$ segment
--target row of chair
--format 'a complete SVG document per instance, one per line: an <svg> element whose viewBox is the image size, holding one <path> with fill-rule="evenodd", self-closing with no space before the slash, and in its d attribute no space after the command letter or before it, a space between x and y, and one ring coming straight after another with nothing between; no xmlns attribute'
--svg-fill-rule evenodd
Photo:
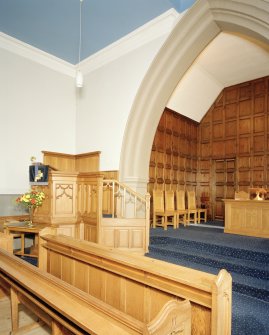
<svg viewBox="0 0 269 335"><path fill-rule="evenodd" d="M196 205L196 196L194 191L187 191L187 209L185 203L185 191L183 190L174 191L170 190L165 191L159 190L153 190L153 228L160 226L167 230L167 226L171 225L175 228L179 228L179 224L183 224L185 226L191 223L199 223L202 221L207 222L207 209L198 208Z"/></svg>

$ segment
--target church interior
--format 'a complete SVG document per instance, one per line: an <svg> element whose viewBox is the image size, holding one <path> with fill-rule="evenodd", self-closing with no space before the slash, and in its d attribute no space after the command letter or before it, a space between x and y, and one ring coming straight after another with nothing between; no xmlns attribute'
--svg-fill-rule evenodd
<svg viewBox="0 0 269 335"><path fill-rule="evenodd" d="M2 161L0 171L0 334L59 335L64 334L225 335L269 334L269 32L269 4L267 0L258 0L254 3L243 0L65 0L37 2L0 1L0 101L1 115L0 132Z"/></svg>

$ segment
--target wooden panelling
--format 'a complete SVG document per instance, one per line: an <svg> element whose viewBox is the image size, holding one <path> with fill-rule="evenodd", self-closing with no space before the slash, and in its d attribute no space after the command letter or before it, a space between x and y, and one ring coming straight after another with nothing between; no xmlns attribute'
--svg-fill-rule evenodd
<svg viewBox="0 0 269 335"><path fill-rule="evenodd" d="M49 165L54 169L61 171L78 172L92 172L99 171L100 151L80 154L75 155L46 151L42 151L43 155L43 162L45 165Z"/></svg>
<svg viewBox="0 0 269 335"><path fill-rule="evenodd" d="M268 187L269 183L269 116L269 76L266 77L261 78L226 88L222 91L199 124L178 114L165 109L158 127L153 145L152 157L155 157L156 166L150 165L151 190L160 186L164 188L192 188L196 190L198 201L203 192L209 192L209 201L212 205L212 216L224 217L224 208L220 201L221 194L231 199L235 190L245 190L249 187L258 186ZM168 162L161 158L161 152L172 153L172 157ZM156 140L159 144L160 157L153 152ZM223 160L224 167L221 173L220 169L218 161ZM223 179L221 186L220 183L221 174ZM233 163L233 167L228 166Z"/></svg>
<svg viewBox="0 0 269 335"><path fill-rule="evenodd" d="M151 154L149 170L149 181L148 190L150 193L154 189L170 190L169 189L177 190L179 186L185 183L196 186L197 160L197 156L198 150L197 146L198 136L198 123L167 109L166 108L160 120L155 136Z"/></svg>
<svg viewBox="0 0 269 335"><path fill-rule="evenodd" d="M269 200L262 201L242 200L227 200L226 198L225 203L225 232L235 234L242 234L252 236L267 238L269 237Z"/></svg>
<svg viewBox="0 0 269 335"><path fill-rule="evenodd" d="M237 114L238 106L236 103L232 103L230 104L226 104L224 108L225 112L225 119L228 120L235 119L237 118Z"/></svg>

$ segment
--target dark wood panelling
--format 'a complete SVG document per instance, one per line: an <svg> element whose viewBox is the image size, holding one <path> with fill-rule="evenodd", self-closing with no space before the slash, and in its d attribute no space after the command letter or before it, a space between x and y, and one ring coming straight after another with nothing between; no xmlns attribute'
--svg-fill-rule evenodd
<svg viewBox="0 0 269 335"><path fill-rule="evenodd" d="M168 109L164 111L157 129L152 148L149 171L150 176L149 185L149 191L155 188L168 189L192 189L196 190L198 202L208 207L209 217L223 219L224 209L222 198L233 198L235 190L241 190L248 191L248 187L262 186L267 188L269 184L269 94L269 76L226 88L220 94L201 121L200 124Z"/></svg>
<svg viewBox="0 0 269 335"><path fill-rule="evenodd" d="M207 174L210 182L211 196L214 216L218 218L223 217L222 206L219 200L223 192L225 197L234 197L234 190L242 190L247 191L249 187L261 186L268 187L268 152L269 148L268 139L269 135L268 100L269 90L268 86L269 80L269 76L255 80L226 88L221 92L220 96L211 107L201 122L199 128L199 132L200 140L198 157L212 162L218 159L225 161L233 158L235 163L235 167L222 172L218 170L214 171L214 165L213 163L209 173ZM225 143L224 150L221 142ZM197 190L201 186L197 183ZM226 178L226 180L221 180L221 178ZM208 130L208 134L204 133ZM222 115L221 110L224 111Z"/></svg>
<svg viewBox="0 0 269 335"><path fill-rule="evenodd" d="M198 123L168 109L165 109L160 120L155 136L151 154L149 172L150 176L149 183L149 190L158 189L166 190L171 189L176 190L182 188L182 185L188 185L189 188L196 188L197 160L197 155Z"/></svg>

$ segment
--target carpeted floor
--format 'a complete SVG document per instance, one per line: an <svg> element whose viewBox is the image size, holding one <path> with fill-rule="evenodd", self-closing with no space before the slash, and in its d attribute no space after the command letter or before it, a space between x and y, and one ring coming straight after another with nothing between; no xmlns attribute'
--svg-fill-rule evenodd
<svg viewBox="0 0 269 335"><path fill-rule="evenodd" d="M233 278L232 335L269 335L269 239L258 238L229 234L224 233L219 222L209 222L199 226L196 225L187 227L182 226L178 229L168 228L167 232L161 228L151 229L150 236L150 245L148 257L160 259L173 263L197 269L203 271L216 274L223 268L230 272Z"/></svg>

